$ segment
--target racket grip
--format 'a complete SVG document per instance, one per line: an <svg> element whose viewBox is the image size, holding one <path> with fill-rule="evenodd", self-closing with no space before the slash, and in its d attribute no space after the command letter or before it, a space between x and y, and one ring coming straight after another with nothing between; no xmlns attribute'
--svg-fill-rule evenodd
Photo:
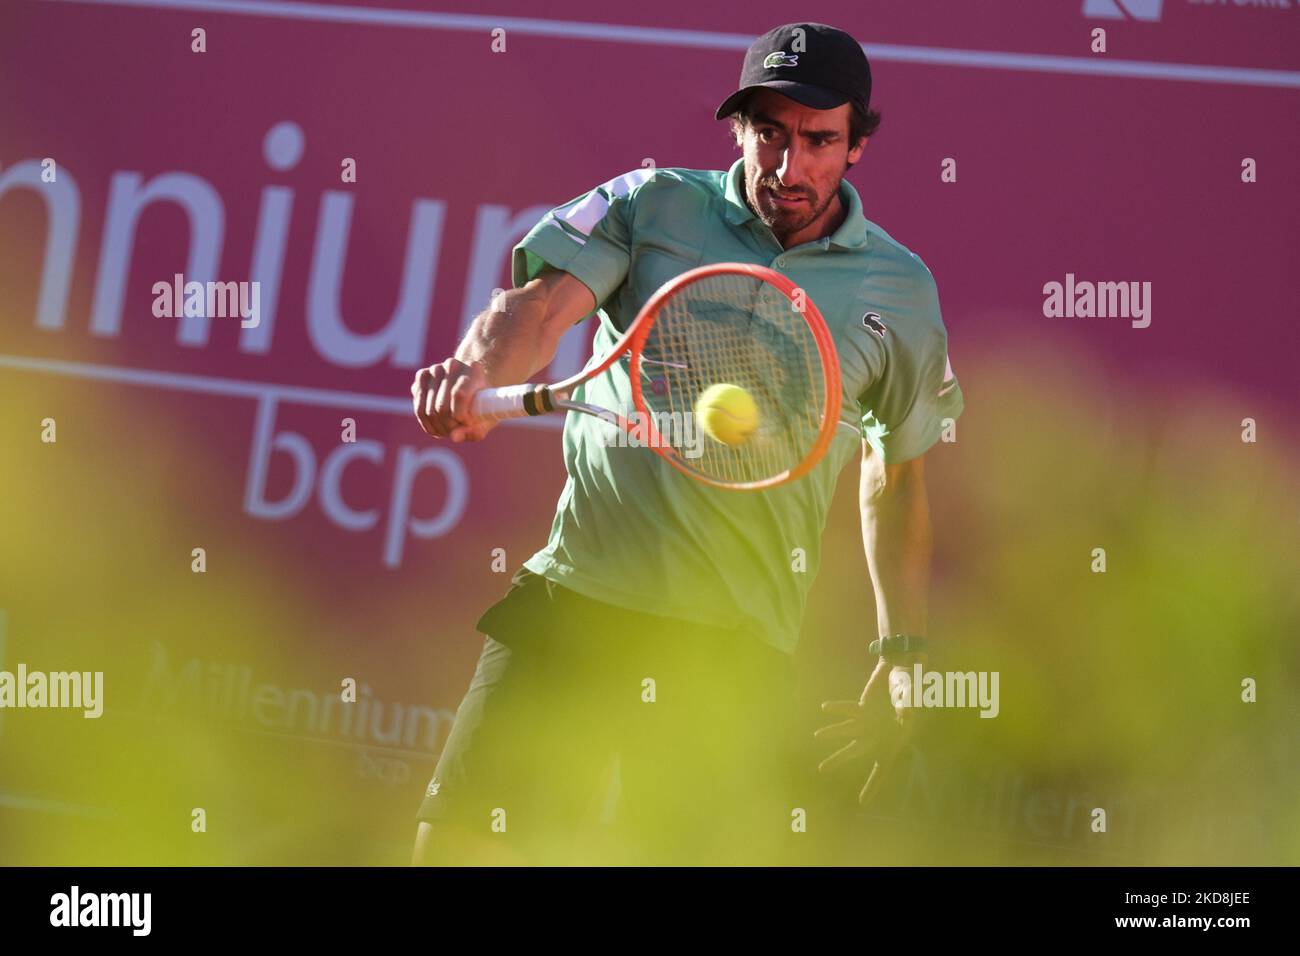
<svg viewBox="0 0 1300 956"><path fill-rule="evenodd" d="M497 420L538 415L553 411L555 407L549 387L544 385L525 384L512 386L487 388L480 390L474 397L471 407L472 414L478 418Z"/></svg>

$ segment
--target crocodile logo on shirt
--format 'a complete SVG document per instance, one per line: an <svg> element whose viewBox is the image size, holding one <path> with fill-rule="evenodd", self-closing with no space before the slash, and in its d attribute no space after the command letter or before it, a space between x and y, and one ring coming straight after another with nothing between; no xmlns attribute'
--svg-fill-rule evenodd
<svg viewBox="0 0 1300 956"><path fill-rule="evenodd" d="M886 332L886 327L881 321L881 314L873 312L867 312L862 319L864 327L874 332L884 339Z"/></svg>
<svg viewBox="0 0 1300 956"><path fill-rule="evenodd" d="M796 66L798 61L797 55L791 55L781 51L776 51L768 55L763 62L763 68L768 69L791 66Z"/></svg>

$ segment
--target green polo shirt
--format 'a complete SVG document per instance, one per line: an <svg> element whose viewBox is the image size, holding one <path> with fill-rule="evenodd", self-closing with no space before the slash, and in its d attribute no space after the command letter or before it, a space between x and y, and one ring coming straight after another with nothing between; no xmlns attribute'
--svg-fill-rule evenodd
<svg viewBox="0 0 1300 956"><path fill-rule="evenodd" d="M716 626L745 625L775 647L792 653L797 643L806 596L820 566L822 533L838 475L866 441L889 464L922 455L963 408L962 393L950 368L934 278L920 259L864 217L860 197L848 182L840 184L847 217L833 235L786 250L744 202L742 159L728 170L647 169L630 171L550 211L513 250L513 282L520 287L547 265L569 272L592 290L599 308L591 365L607 353L647 299L668 280L699 265L727 262L756 263L785 274L806 291L826 320L838 350L843 388L842 422L829 451L812 472L797 481L763 492L725 491L691 479L645 448L611 446L608 424L585 414L568 414L562 438L567 476L547 543L524 566L579 593L610 604ZM573 398L625 413L634 407L625 363L579 387Z"/></svg>

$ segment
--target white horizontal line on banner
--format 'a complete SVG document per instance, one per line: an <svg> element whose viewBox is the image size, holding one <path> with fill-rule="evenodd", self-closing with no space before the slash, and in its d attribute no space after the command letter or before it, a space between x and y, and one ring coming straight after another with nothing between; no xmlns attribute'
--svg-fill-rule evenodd
<svg viewBox="0 0 1300 956"><path fill-rule="evenodd" d="M152 370L6 355L0 355L0 367L72 377L215 395L254 398L268 397L290 403L413 416L412 400L372 394L313 388ZM501 423L561 429L564 419L562 414L505 420Z"/></svg>
<svg viewBox="0 0 1300 956"><path fill-rule="evenodd" d="M624 43L744 51L755 37L743 34L682 29L423 11L261 0L45 0L56 2L198 11L275 18L441 30L488 31L499 28L525 35ZM1290 88L1300 88L1300 71L1008 52L985 51L892 44L863 44L868 56L876 60L976 68Z"/></svg>

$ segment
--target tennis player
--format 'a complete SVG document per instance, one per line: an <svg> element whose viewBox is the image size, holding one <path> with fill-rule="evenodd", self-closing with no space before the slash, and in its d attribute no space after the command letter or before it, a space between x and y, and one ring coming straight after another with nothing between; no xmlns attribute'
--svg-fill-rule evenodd
<svg viewBox="0 0 1300 956"><path fill-rule="evenodd" d="M789 761L791 666L808 592L820 563L820 540L838 473L861 454L861 523L877 614L874 669L859 700L823 704L834 720L818 737L837 742L821 769L861 759L864 803L875 795L911 732L911 711L893 701L913 662L925 660L926 607L931 539L923 460L964 401L949 364L935 281L921 260L868 219L846 172L859 160L881 117L870 109L871 73L860 43L839 29L801 22L769 30L747 50L738 88L715 113L729 122L742 155L727 171L639 168L550 211L513 250L513 287L477 317L453 357L418 372L412 388L415 413L427 434L456 442L482 440L495 426L470 415L472 397L483 387L525 382L551 363L563 333L594 313L598 320L592 356L604 355L654 290L691 267L720 262L758 263L789 276L817 304L833 335L841 364L844 424L827 454L807 476L766 492L722 491L687 478L647 449L613 446L593 416L568 415L562 437L567 477L546 545L523 564L508 594L477 622L486 639L479 663L419 811L414 862L770 863L789 859L792 813L813 783ZM576 397L609 408L633 407L625 370L592 379Z"/></svg>

